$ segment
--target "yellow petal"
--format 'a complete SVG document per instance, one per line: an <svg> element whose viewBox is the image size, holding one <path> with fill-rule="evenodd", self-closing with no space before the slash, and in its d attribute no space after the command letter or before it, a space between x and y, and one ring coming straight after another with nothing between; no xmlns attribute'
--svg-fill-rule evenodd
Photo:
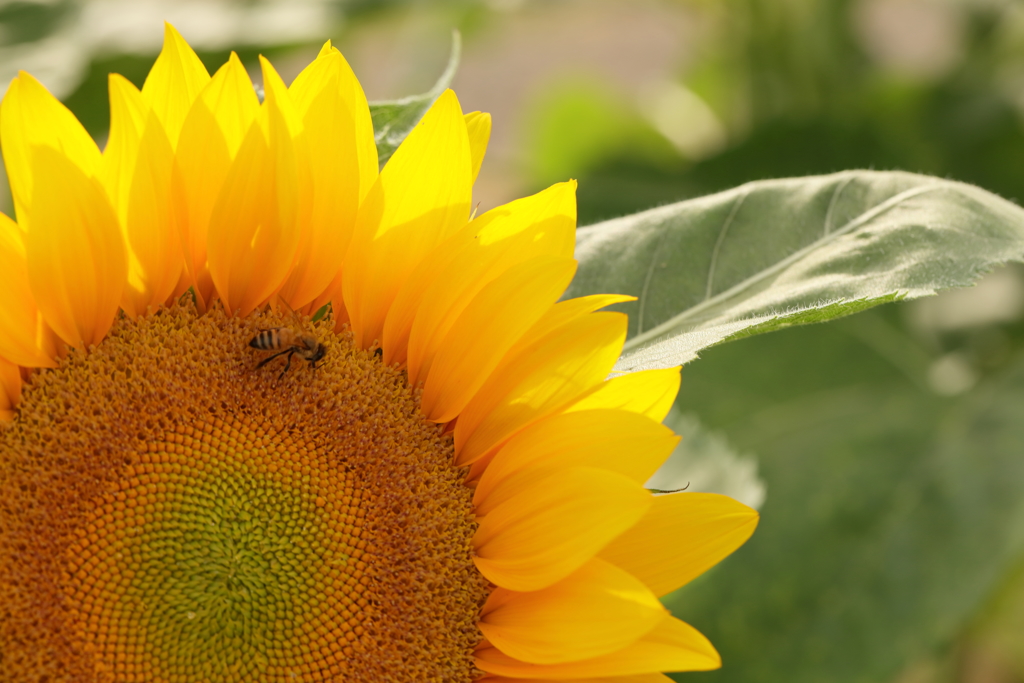
<svg viewBox="0 0 1024 683"><path fill-rule="evenodd" d="M353 137L356 146L354 154L358 168L358 202L362 201L378 177L378 159L373 126L367 100L361 85L347 62L329 39L322 47L316 59L296 77L290 88L300 112L305 112L325 80L331 79L337 89L336 94L352 117Z"/></svg>
<svg viewBox="0 0 1024 683"><path fill-rule="evenodd" d="M416 267L435 247L467 223L470 205L472 178L472 165L465 123L457 98L450 90L442 94L392 156L360 208L355 231L343 275L343 293L356 344L364 348L381 337L385 318L399 290Z"/></svg>
<svg viewBox="0 0 1024 683"><path fill-rule="evenodd" d="M201 132L213 139L218 139L226 148L229 159L234 158L260 110L260 102L248 74L236 53L232 52L227 62L219 68L212 79L201 91L189 113L182 131L182 135L188 134L202 139ZM182 154L183 140L179 140L178 154ZM214 135L207 128L214 128L220 135ZM196 122L190 121L193 117L198 118ZM200 130L191 131L192 126Z"/></svg>
<svg viewBox="0 0 1024 683"><path fill-rule="evenodd" d="M163 126L155 113L149 112L139 129L130 131L124 130L135 123L123 123L122 130L103 153L103 179L119 216L128 254L128 279L120 306L130 315L135 316L162 304L171 296L181 276L182 256L173 195L172 175L174 170L174 155Z"/></svg>
<svg viewBox="0 0 1024 683"><path fill-rule="evenodd" d="M610 678L602 677L598 678L590 677L579 679L573 679L573 683L672 683L672 679L660 673L649 673ZM560 683L567 679L533 679L511 678L500 676L489 676L481 680L481 683Z"/></svg>
<svg viewBox="0 0 1024 683"><path fill-rule="evenodd" d="M293 309L300 309L316 299L327 290L338 274L351 239L360 197L360 172L356 129L350 101L354 88L347 81L355 78L339 52L328 50L307 67L294 81L288 91L301 120L311 172L312 196L305 239L294 270L279 295Z"/></svg>
<svg viewBox="0 0 1024 683"><path fill-rule="evenodd" d="M472 178L474 183L479 173L487 148L491 131L491 114L482 112L477 111L466 114L465 118L472 156Z"/></svg>
<svg viewBox="0 0 1024 683"><path fill-rule="evenodd" d="M163 48L150 71L142 88L142 95L163 124L172 148L176 148L183 124L194 101L210 80L210 76L200 59L173 26L166 21Z"/></svg>
<svg viewBox="0 0 1024 683"><path fill-rule="evenodd" d="M604 382L584 398L566 410L568 411L590 410L597 408L612 408L645 414L655 420L662 422L674 403L680 384L680 367L633 372L617 376Z"/></svg>
<svg viewBox="0 0 1024 683"><path fill-rule="evenodd" d="M18 366L0 356L0 421L8 421L14 418L14 409L20 401L22 382Z"/></svg>
<svg viewBox="0 0 1024 683"><path fill-rule="evenodd" d="M506 365L545 338L583 318L596 310L615 303L633 300L630 296L602 294L582 297L560 302L551 307L532 328L513 345L502 364ZM473 460L468 473L468 480L476 480L487 467L491 456L481 457L486 451L472 456ZM581 397L585 397L599 390L603 383L596 383L581 392L572 400L578 402ZM469 433L468 423L475 418L463 416L462 421L468 425L462 428L462 437ZM463 445L458 434L456 438L457 451ZM571 402L566 412L574 406Z"/></svg>
<svg viewBox="0 0 1024 683"><path fill-rule="evenodd" d="M23 234L20 228L4 214L0 214L0 291L3 295L0 299L0 355L19 365L27 367L56 367L57 349L57 339L39 311L29 283Z"/></svg>
<svg viewBox="0 0 1024 683"><path fill-rule="evenodd" d="M126 225L131 186L143 128L149 115L149 107L136 87L120 74L108 74L108 87L110 102L111 120L107 143L103 153L98 177L105 188L121 224Z"/></svg>
<svg viewBox="0 0 1024 683"><path fill-rule="evenodd" d="M547 587L564 578L587 562L607 543L641 519L654 498L643 486L620 474L590 467L546 469L546 475L534 481L508 480L499 485L509 489L506 500L489 511L481 518L473 540L475 552L474 562L483 575L496 585L515 591L536 591Z"/></svg>
<svg viewBox="0 0 1024 683"><path fill-rule="evenodd" d="M626 315L618 313L598 312L578 318L507 359L487 380L459 416L454 433L457 462L461 465L472 463L524 427L562 409L605 377L618 357L625 337Z"/></svg>
<svg viewBox="0 0 1024 683"><path fill-rule="evenodd" d="M512 202L479 217L454 236L437 247L414 272L394 302L384 329L384 362L405 361L411 383L424 379L435 356L446 344L445 340L455 322L471 302L486 285L511 268L540 256L571 258L574 245L576 212L574 183L562 183L529 197Z"/></svg>
<svg viewBox="0 0 1024 683"><path fill-rule="evenodd" d="M327 39L321 48L317 56L319 58L324 56L328 54L334 50L330 39Z"/></svg>
<svg viewBox="0 0 1024 683"><path fill-rule="evenodd" d="M212 213L208 234L208 265L215 286L228 311L243 316L265 303L280 289L290 273L300 242L298 169L295 149L288 122L270 88L257 121L250 129L230 169Z"/></svg>
<svg viewBox="0 0 1024 683"><path fill-rule="evenodd" d="M421 409L427 418L437 422L446 422L458 415L502 360L508 350L543 314L565 290L575 272L576 264L574 260L552 257L538 257L510 269L484 287L455 322L429 369L421 398Z"/></svg>
<svg viewBox="0 0 1024 683"><path fill-rule="evenodd" d="M635 575L660 596L674 591L719 562L739 547L751 536L759 521L758 512L727 496L717 494L680 492L655 497L653 506L638 524L614 540L599 555Z"/></svg>
<svg viewBox="0 0 1024 683"><path fill-rule="evenodd" d="M184 122L176 153L176 160L180 171L174 178L177 193L176 216L181 234L186 265L201 305L210 302L214 285L207 271L207 238L211 215L234 158L260 110L260 104L247 73L234 51L229 59L200 93Z"/></svg>
<svg viewBox="0 0 1024 683"><path fill-rule="evenodd" d="M597 310L616 303L635 300L631 295L598 294L561 301L547 311L544 315L513 347L512 354L518 353L557 330L569 324L573 321Z"/></svg>
<svg viewBox="0 0 1024 683"><path fill-rule="evenodd" d="M576 200L577 182L570 181L555 184L533 195L515 200L491 210L472 221L475 227L474 238L484 245L501 242L511 237L526 234L531 235L530 239L547 243L544 253L565 257L572 257L575 245L575 226L577 213Z"/></svg>
<svg viewBox="0 0 1024 683"><path fill-rule="evenodd" d="M413 324L418 316L423 316L422 328L431 323L430 329L435 329L439 323L439 308L441 316L450 311L460 300L460 289L450 285L439 293L445 297L443 305L438 299L438 283L456 270L451 266L457 258L461 258L469 243L477 236L477 227L474 220L452 237L440 244L417 265L396 296L388 312L382 334L383 359L385 363L407 363L409 338ZM418 381L417 374L421 365L417 356L414 369L407 369L412 384ZM427 296L427 290L431 290L431 297ZM487 283L479 283L480 288Z"/></svg>
<svg viewBox="0 0 1024 683"><path fill-rule="evenodd" d="M50 147L37 147L33 149L32 168L35 181L31 205L31 222L24 238L29 281L38 306L48 324L68 344L79 347L100 342L114 321L125 282L127 269L125 250L116 216L101 185L61 153Z"/></svg>
<svg viewBox="0 0 1024 683"><path fill-rule="evenodd" d="M537 665L518 660L493 647L477 650L475 663L481 670L505 676L534 680L566 680L637 675L657 671L699 671L716 669L721 666L720 656L708 640L695 629L684 622L669 616L664 618L650 631L634 643L609 654L588 659L561 664Z"/></svg>
<svg viewBox="0 0 1024 683"><path fill-rule="evenodd" d="M295 212L296 229L298 240L292 264L285 280L273 295L282 300L294 310L309 302L319 291L301 302L293 300L299 297L306 298L310 284L306 278L310 268L316 269L317 254L311 252L312 248L324 247L323 230L316 236L321 238L318 244L311 244L312 233L310 227L314 203L315 188L311 165L310 146L320 142L305 135L302 119L290 93L280 76L266 57L260 56L266 102L277 109L285 123L291 140L291 150L290 154L296 175ZM302 272L295 271L301 264Z"/></svg>
<svg viewBox="0 0 1024 683"><path fill-rule="evenodd" d="M264 91L266 100L274 104L287 126L292 138L298 138L302 131L302 118L290 92L271 62L261 55L260 60Z"/></svg>
<svg viewBox="0 0 1024 683"><path fill-rule="evenodd" d="M350 118L346 125L351 125L351 139L356 148L351 152L356 161L358 182L358 194L357 203L362 201L378 177L378 159L373 127L367 100L360 83L341 53L327 41L316 59L296 77L289 89L301 115L305 117L322 87L329 83L334 90L331 96L338 99L338 106L344 109ZM335 163L341 163L345 160L337 159Z"/></svg>
<svg viewBox="0 0 1024 683"><path fill-rule="evenodd" d="M642 486L671 454L680 439L670 429L643 415L617 410L600 409L555 415L523 429L506 443L488 465L476 486L473 500L477 515L486 514L497 505L502 504L516 488L507 484L526 475L543 476L548 468L582 466L596 467L618 473Z"/></svg>
<svg viewBox="0 0 1024 683"><path fill-rule="evenodd" d="M101 161L98 147L73 114L44 88L35 78L24 72L19 72L19 76L12 81L0 107L0 140L19 225L23 230L28 228L29 207L34 191L34 177L32 171L32 147L47 146L59 151L86 175L94 175Z"/></svg>
<svg viewBox="0 0 1024 683"><path fill-rule="evenodd" d="M668 617L667 613L654 596L635 578L610 564L594 559L559 583L542 590L523 593L496 588L483 607L479 628L494 647L512 658L536 664L552 664L582 660L612 653L635 642Z"/></svg>

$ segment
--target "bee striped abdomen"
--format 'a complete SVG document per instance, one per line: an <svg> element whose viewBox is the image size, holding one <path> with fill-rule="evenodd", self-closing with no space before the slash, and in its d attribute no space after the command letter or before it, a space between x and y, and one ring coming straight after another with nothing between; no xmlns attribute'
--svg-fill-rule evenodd
<svg viewBox="0 0 1024 683"><path fill-rule="evenodd" d="M249 345L254 348L264 350L276 350L282 348L281 336L278 328L274 328L260 331L254 338L250 340Z"/></svg>
<svg viewBox="0 0 1024 683"><path fill-rule="evenodd" d="M317 362L323 359L327 351L326 347L318 341L316 337L300 334L289 328L273 328L260 330L258 334L249 341L249 346L258 350L275 352L260 361L256 368L260 368L281 355L286 355L286 362L279 378L284 376L291 364L294 355L308 362L313 370L317 368Z"/></svg>

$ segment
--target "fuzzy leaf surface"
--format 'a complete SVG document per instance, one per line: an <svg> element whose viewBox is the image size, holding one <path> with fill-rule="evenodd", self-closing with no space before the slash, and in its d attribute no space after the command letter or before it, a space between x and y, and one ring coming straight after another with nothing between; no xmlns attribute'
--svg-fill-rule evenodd
<svg viewBox="0 0 1024 683"><path fill-rule="evenodd" d="M854 171L822 176L752 182L726 192L677 203L579 229L576 254L581 264L567 297L606 291L634 295L638 301L616 306L630 315L630 336L616 370L627 371L673 366L693 360L702 349L730 340L792 326L837 318L895 300L926 296L946 288L967 286L998 264L1024 258L1024 208L974 186L933 177L901 172Z"/></svg>

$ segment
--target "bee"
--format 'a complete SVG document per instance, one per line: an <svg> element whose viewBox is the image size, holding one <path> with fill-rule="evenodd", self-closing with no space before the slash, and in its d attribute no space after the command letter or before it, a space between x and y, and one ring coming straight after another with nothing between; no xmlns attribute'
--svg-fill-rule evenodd
<svg viewBox="0 0 1024 683"><path fill-rule="evenodd" d="M276 328L262 329L249 343L250 347L261 350L277 352L264 359L257 365L257 369L265 365L272 360L282 355L287 355L287 363L278 378L282 378L288 370L293 356L297 354L300 358L308 362L313 369L318 368L317 364L326 354L326 346L319 342L315 337L298 333L288 328Z"/></svg>

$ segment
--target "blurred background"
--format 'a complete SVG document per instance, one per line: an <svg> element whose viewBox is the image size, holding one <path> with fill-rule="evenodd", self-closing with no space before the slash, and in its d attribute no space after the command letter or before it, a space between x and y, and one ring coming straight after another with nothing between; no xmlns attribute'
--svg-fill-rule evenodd
<svg viewBox="0 0 1024 683"><path fill-rule="evenodd" d="M0 2L0 77L6 83L21 68L31 72L64 101L102 143L108 120L106 74L115 70L140 86L162 40L162 20L172 21L213 71L235 48L258 82L257 54L268 56L289 81L330 37L348 58L372 101L427 91L447 63L453 27L464 36L463 61L453 84L466 111L487 110L495 116L490 148L475 192L484 210L568 177L578 178L581 225L765 178L833 172L852 168L903 169L974 183L1014 201L1024 197L1024 3L1004 0L475 0L429 2L352 0L21 0ZM686 437L672 471L692 489L722 491L761 508L762 525L748 544L713 571L665 600L672 610L707 634L724 655L723 671L679 676L679 680L747 682L846 681L1024 683L1024 275L1013 265L987 275L978 286L917 302L891 305L825 325L789 330L712 349L683 370L683 389L670 422Z"/></svg>

